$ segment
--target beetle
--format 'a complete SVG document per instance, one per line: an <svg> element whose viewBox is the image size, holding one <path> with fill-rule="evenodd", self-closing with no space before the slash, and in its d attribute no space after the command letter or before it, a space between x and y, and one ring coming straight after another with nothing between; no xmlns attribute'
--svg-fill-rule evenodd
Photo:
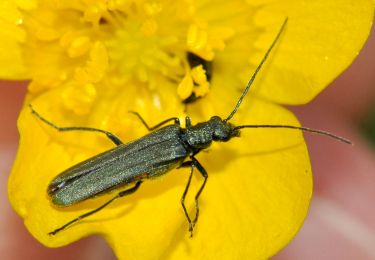
<svg viewBox="0 0 375 260"><path fill-rule="evenodd" d="M218 116L213 116L207 121L192 125L190 117L185 117L185 128L181 127L179 119L175 117L167 119L152 127L151 128L137 112L131 111L151 133L131 142L124 144L115 134L101 129L86 127L59 127L42 116L30 105L31 112L43 122L59 131L87 131L103 133L117 146L67 169L52 180L47 191L52 203L58 206L67 206L75 204L106 192L129 185L133 186L119 192L111 199L99 207L80 216L70 221L49 233L49 235L54 235L70 226L74 223L87 217L101 210L118 198L129 195L137 191L144 180L154 178L164 174L176 168L190 167L190 174L185 188L181 198L181 204L189 226L190 237L193 235L193 230L198 220L199 214L199 198L207 182L208 174L206 170L195 157L199 152L207 148L214 142L226 142L239 135L242 128L286 128L315 133L328 136L345 143L352 144L348 139L323 131L304 127L288 125L245 125L235 126L229 122L236 113L249 90L262 66L277 42L287 23L286 18L278 33L257 67L231 113L224 119ZM195 215L192 219L188 214L185 204L185 198L188 192L195 167L200 172L204 180L195 196ZM173 124L165 125L173 121Z"/></svg>

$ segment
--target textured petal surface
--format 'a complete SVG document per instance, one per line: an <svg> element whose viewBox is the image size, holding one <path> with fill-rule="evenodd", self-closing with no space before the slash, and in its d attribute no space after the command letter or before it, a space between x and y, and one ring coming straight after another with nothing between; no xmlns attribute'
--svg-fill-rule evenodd
<svg viewBox="0 0 375 260"><path fill-rule="evenodd" d="M247 49L251 46L252 55L245 61L243 56L244 52L240 52L237 47L230 52L231 45L228 45L228 51L224 52L225 59L230 59L225 55L230 55L235 63L222 69L234 75L241 73L240 77L246 83L250 74L267 48L267 44L274 37L278 26L285 17L289 17L288 25L281 44L271 60L263 71L259 79L262 83L254 87L254 91L261 97L283 104L303 104L308 102L337 77L353 60L359 52L368 36L371 27L374 11L374 0L359 0L330 1L318 0L314 1L304 0L272 1L248 1L259 9L254 16L254 28L263 28L256 38L252 35L235 38L237 42L236 47L241 46L239 50ZM240 62L249 62L250 66L246 63Z"/></svg>
<svg viewBox="0 0 375 260"><path fill-rule="evenodd" d="M18 8L17 4L13 1L9 1L5 0L0 2L0 68L0 78L5 79L26 79L29 77L23 56L23 50L21 46L26 40L26 33L22 26L24 19L24 15ZM27 6L32 5L32 1L25 1L25 5L28 2Z"/></svg>

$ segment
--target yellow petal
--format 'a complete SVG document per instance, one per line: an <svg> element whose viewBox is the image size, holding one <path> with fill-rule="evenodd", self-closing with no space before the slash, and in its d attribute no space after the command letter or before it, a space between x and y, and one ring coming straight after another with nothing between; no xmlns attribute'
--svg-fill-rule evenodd
<svg viewBox="0 0 375 260"><path fill-rule="evenodd" d="M290 0L286 1L250 1L255 6L261 6L254 19L257 27L265 31L256 39L248 39L254 43L257 54L247 56L251 65L248 69L242 71L241 78L245 84L254 68L259 62L267 47L277 31L285 16L289 18L286 30L270 60L269 65L262 72L258 80L262 84L255 84L254 90L258 95L275 102L287 104L303 104L308 102L337 77L342 71L348 67L359 52L368 36L372 24L374 11L374 0L345 0L341 2L320 0L311 1L307 0ZM249 45L244 42L244 49Z"/></svg>
<svg viewBox="0 0 375 260"><path fill-rule="evenodd" d="M1 1L0 6L0 77L4 79L28 79L28 73L23 57L23 51L20 45L24 43L26 38L26 34L22 27L24 19L23 15L18 9L17 5L12 1Z"/></svg>

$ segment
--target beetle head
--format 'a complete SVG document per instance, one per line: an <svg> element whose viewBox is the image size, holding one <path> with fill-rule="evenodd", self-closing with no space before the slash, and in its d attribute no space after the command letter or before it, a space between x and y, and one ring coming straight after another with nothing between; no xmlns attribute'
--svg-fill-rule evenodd
<svg viewBox="0 0 375 260"><path fill-rule="evenodd" d="M239 130L235 129L234 125L222 119L218 116L213 116L209 121L209 122L212 126L213 131L212 135L212 139L215 141L219 141L224 142L228 141L233 137L238 137L239 135Z"/></svg>

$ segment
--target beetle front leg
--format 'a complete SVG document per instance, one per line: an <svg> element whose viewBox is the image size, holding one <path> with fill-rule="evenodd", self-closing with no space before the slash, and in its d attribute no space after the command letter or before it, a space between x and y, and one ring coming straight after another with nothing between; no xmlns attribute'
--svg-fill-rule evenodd
<svg viewBox="0 0 375 260"><path fill-rule="evenodd" d="M185 126L186 128L191 127L192 123L191 125L191 118L188 116L186 116L185 119Z"/></svg>
<svg viewBox="0 0 375 260"><path fill-rule="evenodd" d="M180 125L180 122L178 117L174 117L164 120L163 121L159 123L154 126L150 127L139 113L134 111L128 111L128 112L133 114L137 116L138 118L142 123L148 130L148 131L152 131L156 129L169 122L174 121L174 123Z"/></svg>

